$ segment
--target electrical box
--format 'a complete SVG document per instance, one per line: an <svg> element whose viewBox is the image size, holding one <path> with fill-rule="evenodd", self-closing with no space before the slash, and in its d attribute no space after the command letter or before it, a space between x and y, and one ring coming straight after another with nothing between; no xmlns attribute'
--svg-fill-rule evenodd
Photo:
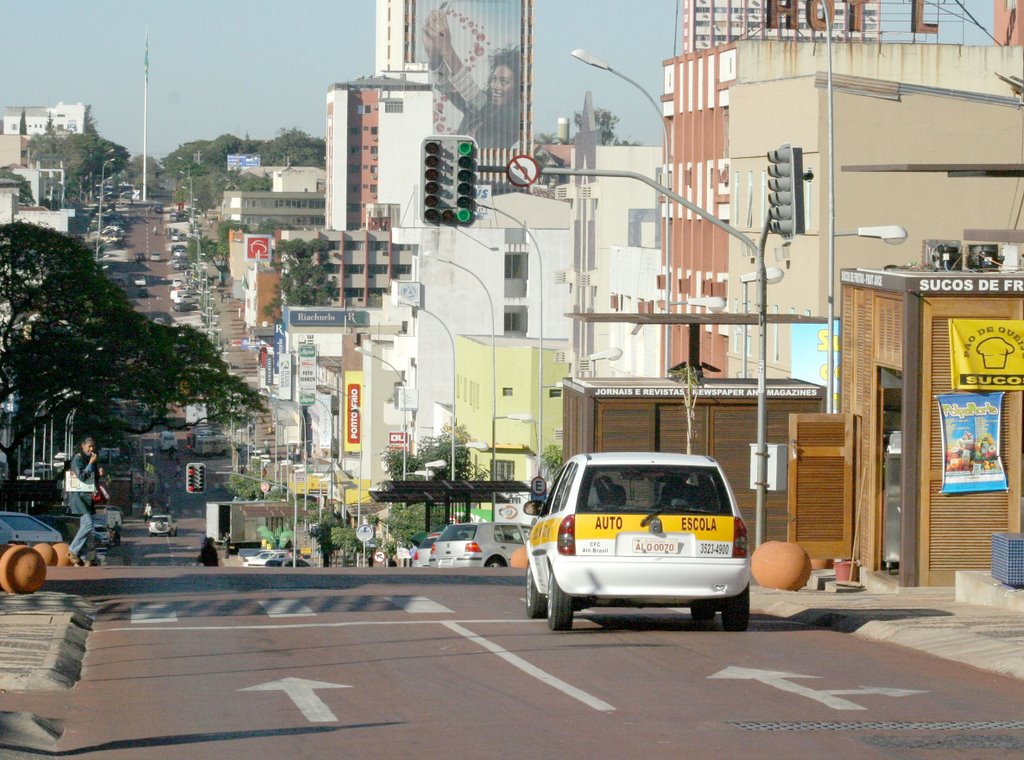
<svg viewBox="0 0 1024 760"><path fill-rule="evenodd" d="M767 443L766 447L767 457L767 491L786 491L788 486L788 445ZM750 488L756 491L758 469L757 458L757 444L750 444Z"/></svg>

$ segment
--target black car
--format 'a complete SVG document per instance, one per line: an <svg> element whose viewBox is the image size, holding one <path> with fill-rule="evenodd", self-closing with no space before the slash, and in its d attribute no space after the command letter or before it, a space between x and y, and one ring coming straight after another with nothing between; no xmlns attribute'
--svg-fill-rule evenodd
<svg viewBox="0 0 1024 760"><path fill-rule="evenodd" d="M143 252L136 252L134 255L134 262L146 262L146 254Z"/></svg>
<svg viewBox="0 0 1024 760"><path fill-rule="evenodd" d="M173 304L172 310L176 312L189 312L198 310L198 306L196 303L188 301L181 301L181 302Z"/></svg>
<svg viewBox="0 0 1024 760"><path fill-rule="evenodd" d="M147 288L143 287L139 287L137 291L137 298L146 298L150 297L150 293Z"/></svg>
<svg viewBox="0 0 1024 760"><path fill-rule="evenodd" d="M267 567L293 567L293 558L277 558L273 559L267 560L264 566ZM311 566L309 562L298 557L295 561L295 567L309 567Z"/></svg>

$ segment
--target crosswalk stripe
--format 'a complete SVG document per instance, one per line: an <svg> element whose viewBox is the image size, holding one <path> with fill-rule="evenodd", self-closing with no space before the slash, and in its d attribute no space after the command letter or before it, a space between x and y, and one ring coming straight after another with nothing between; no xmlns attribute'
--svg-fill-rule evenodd
<svg viewBox="0 0 1024 760"><path fill-rule="evenodd" d="M425 597L419 596L394 596L388 598L391 603L408 613L452 613L452 610Z"/></svg>
<svg viewBox="0 0 1024 760"><path fill-rule="evenodd" d="M171 604L155 603L142 603L131 607L131 620L133 624L167 623L177 621L177 616Z"/></svg>
<svg viewBox="0 0 1024 760"><path fill-rule="evenodd" d="M306 616L316 615L310 608L299 600L291 599L283 599L281 600L259 600L258 602L268 616L272 618Z"/></svg>

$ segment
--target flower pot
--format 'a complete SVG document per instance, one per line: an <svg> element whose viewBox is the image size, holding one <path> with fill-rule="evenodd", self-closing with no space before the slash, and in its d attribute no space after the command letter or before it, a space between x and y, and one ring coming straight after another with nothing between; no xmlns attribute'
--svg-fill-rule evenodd
<svg viewBox="0 0 1024 760"><path fill-rule="evenodd" d="M836 559L833 565L837 582L849 582L852 576L853 562L852 560L846 560Z"/></svg>

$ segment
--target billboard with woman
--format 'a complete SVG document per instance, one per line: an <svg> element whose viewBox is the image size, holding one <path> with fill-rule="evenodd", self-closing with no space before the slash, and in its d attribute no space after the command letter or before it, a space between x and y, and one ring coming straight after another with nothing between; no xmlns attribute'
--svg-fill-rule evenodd
<svg viewBox="0 0 1024 760"><path fill-rule="evenodd" d="M522 0L420 0L416 4L416 60L427 63L435 93L433 112L435 134L465 134L474 137L481 149L505 149L517 146L525 139L522 117L524 106L524 58L522 44Z"/></svg>

